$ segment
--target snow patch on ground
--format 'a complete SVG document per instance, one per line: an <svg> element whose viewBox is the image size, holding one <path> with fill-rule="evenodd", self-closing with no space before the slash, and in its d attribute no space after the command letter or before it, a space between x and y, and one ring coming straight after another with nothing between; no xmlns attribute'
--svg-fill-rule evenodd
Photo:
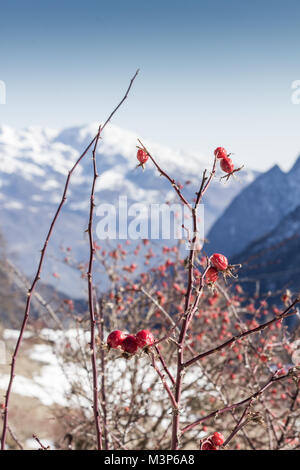
<svg viewBox="0 0 300 470"><path fill-rule="evenodd" d="M89 339L90 333L80 328L75 328L62 331L45 328L40 331L39 338L45 343L34 344L29 352L29 358L41 364L39 371L32 379L19 375L15 377L13 392L23 396L33 397L39 400L45 406L55 405L73 407L81 407L89 415L92 403L92 376L89 360L85 367L64 358L63 354L66 350L72 353L68 357L74 358L77 352L89 351ZM121 395L125 406L130 406L131 375L130 371L131 363L123 358L108 359L107 366L107 387L111 390L108 399L110 403L118 402ZM150 359L142 354L139 359L139 366L136 379L142 386L143 392L147 395L157 375L150 364ZM151 392L154 399L150 409L153 416L160 416L162 400L167 397L163 385L159 382ZM191 384L196 381L200 389L207 385L207 381L203 376L200 368L196 368L187 372L184 377L184 386ZM18 334L17 330L5 329L3 335L3 339L16 341ZM0 376L0 389L5 390L8 384L9 374ZM192 396L194 389L187 387L183 393L184 397ZM71 393L74 385L82 391L82 393ZM31 338L33 334L25 331L25 338ZM213 389L209 394L214 395Z"/></svg>

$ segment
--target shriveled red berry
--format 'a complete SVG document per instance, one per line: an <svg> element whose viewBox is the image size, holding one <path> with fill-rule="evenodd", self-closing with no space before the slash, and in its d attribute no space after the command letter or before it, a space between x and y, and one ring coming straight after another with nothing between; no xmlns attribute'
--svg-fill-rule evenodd
<svg viewBox="0 0 300 470"><path fill-rule="evenodd" d="M146 151L142 149L138 149L137 153L137 157L138 161L142 164L145 164L147 161L149 157Z"/></svg>
<svg viewBox="0 0 300 470"><path fill-rule="evenodd" d="M133 335L128 335L123 341L121 345L121 348L126 352L131 354L135 354L136 353L138 349L138 345L137 338Z"/></svg>
<svg viewBox="0 0 300 470"><path fill-rule="evenodd" d="M214 154L217 158L221 159L223 158L227 158L227 152L224 148L220 147L219 147L215 149Z"/></svg>
<svg viewBox="0 0 300 470"><path fill-rule="evenodd" d="M217 281L219 273L217 269L213 267L210 267L207 271L205 278L205 280L207 284L214 283Z"/></svg>
<svg viewBox="0 0 300 470"><path fill-rule="evenodd" d="M232 161L229 157L225 158L222 158L220 164L222 170L226 173L232 173L234 169L234 165Z"/></svg>
<svg viewBox="0 0 300 470"><path fill-rule="evenodd" d="M122 343L126 337L125 333L119 330L115 330L108 335L107 342L108 346L115 349L122 344Z"/></svg>
<svg viewBox="0 0 300 470"><path fill-rule="evenodd" d="M211 438L212 442L215 446L219 446L223 445L224 441L225 440L223 435L222 434L218 432L214 432L214 433Z"/></svg>
<svg viewBox="0 0 300 470"><path fill-rule="evenodd" d="M203 443L201 447L201 450L217 450L217 449L211 442L207 441Z"/></svg>
<svg viewBox="0 0 300 470"><path fill-rule="evenodd" d="M141 348L152 345L154 342L154 337L152 333L148 330L145 329L140 331L136 334L137 343L138 341L138 346Z"/></svg>
<svg viewBox="0 0 300 470"><path fill-rule="evenodd" d="M213 267L215 267L217 270L222 271L226 270L228 266L228 262L227 258L223 255L218 253L214 253L210 258L210 261Z"/></svg>

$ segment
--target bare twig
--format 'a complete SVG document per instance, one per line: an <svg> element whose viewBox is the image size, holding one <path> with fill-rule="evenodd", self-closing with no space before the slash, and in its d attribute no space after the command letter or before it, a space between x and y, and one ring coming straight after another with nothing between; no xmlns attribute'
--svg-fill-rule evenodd
<svg viewBox="0 0 300 470"><path fill-rule="evenodd" d="M165 389L168 394L173 406L174 411L175 410L178 410L178 406L176 402L175 398L172 392L165 379L165 377L159 369L156 364L155 359L154 353L150 351L152 366L157 373L160 378Z"/></svg>
<svg viewBox="0 0 300 470"><path fill-rule="evenodd" d="M228 444L239 431L240 430L247 424L247 415L250 408L253 400L250 400L248 404L245 408L242 414L235 427L228 437L225 441L223 445L224 449ZM245 420L243 419L246 418Z"/></svg>
<svg viewBox="0 0 300 470"><path fill-rule="evenodd" d="M251 401L251 402L268 389L273 384L291 377L290 373L279 377L275 374L255 393L241 401L227 406L221 409L216 410L209 414L203 417L184 427L181 431L182 434L194 428L194 427L207 420L228 411L235 409L244 405Z"/></svg>
<svg viewBox="0 0 300 470"><path fill-rule="evenodd" d="M37 284L40 278L45 257L48 245L54 228L63 206L67 198L67 194L71 177L76 168L80 163L97 139L98 133L97 134L88 145L84 151L77 160L69 172L65 184L62 197L49 228L42 250L36 274L30 288L28 290L27 295L27 299L24 316L18 339L15 348L12 358L10 377L8 387L6 392L3 425L1 441L1 450L5 450L5 446L8 421L8 410L10 397L15 374L15 365L30 313L32 296L35 290ZM131 80L128 88L123 98L107 119L101 129L103 130L110 121L115 113L126 99L134 81L138 73L138 69L137 71Z"/></svg>
<svg viewBox="0 0 300 470"><path fill-rule="evenodd" d="M201 184L197 196L194 207L192 208L193 228L193 237L189 256L188 275L188 282L185 305L184 319L182 324L178 342L180 346L177 353L177 371L175 391L175 399L178 406L180 406L183 370L185 342L188 329L198 304L204 284L204 275L201 276L198 293L194 308L191 308L192 299L191 299L193 287L194 273L194 262L198 230L197 222L197 209L203 195L211 182L216 170L216 162L217 158L215 157L212 171L210 177L206 179L206 172L204 171ZM179 433L180 415L178 411L173 413L172 428L172 439L171 446L173 450L177 450L179 443Z"/></svg>
<svg viewBox="0 0 300 470"><path fill-rule="evenodd" d="M193 358L183 364L183 368L187 368L199 360L223 349L229 346L237 341L257 332L262 331L267 328L271 325L279 320L282 320L288 316L292 315L296 312L289 312L300 300L299 298L295 298L297 299L279 315L267 322L258 326L258 327L251 329L232 337L232 338L220 345L205 352L200 354Z"/></svg>
<svg viewBox="0 0 300 470"><path fill-rule="evenodd" d="M36 440L40 447L39 451L40 450L49 450L50 448L49 446L45 447L47 446L43 445L39 438L38 439L37 435L33 434L32 437Z"/></svg>
<svg viewBox="0 0 300 470"><path fill-rule="evenodd" d="M100 420L98 397L98 379L96 355L95 332L96 321L95 317L94 304L93 275L93 263L95 248L94 249L93 230L93 217L95 204L94 199L96 181L98 176L96 161L96 151L101 131L101 127L100 125L94 146L92 159L93 161L93 170L94 174L90 198L90 208L88 228L90 251L89 263L87 275L88 285L88 298L90 317L90 348L92 368L93 378L93 407L96 431L97 445L98 450L102 450L102 432Z"/></svg>

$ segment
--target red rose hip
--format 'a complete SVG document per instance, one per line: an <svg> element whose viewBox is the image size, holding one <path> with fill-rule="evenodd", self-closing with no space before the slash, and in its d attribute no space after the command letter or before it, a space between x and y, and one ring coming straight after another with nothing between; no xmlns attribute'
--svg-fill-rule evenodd
<svg viewBox="0 0 300 470"><path fill-rule="evenodd" d="M146 151L142 149L138 149L137 154L137 158L138 160L142 165L146 163L149 157Z"/></svg>
<svg viewBox="0 0 300 470"><path fill-rule="evenodd" d="M204 442L201 447L201 450L217 450L217 449L211 442L207 441L208 442Z"/></svg>
<svg viewBox="0 0 300 470"><path fill-rule="evenodd" d="M228 262L227 258L223 255L218 253L214 253L210 258L211 265L217 269L217 270L222 271L226 270L228 266Z"/></svg>
<svg viewBox="0 0 300 470"><path fill-rule="evenodd" d="M213 267L210 267L207 271L205 278L205 280L207 284L214 283L217 281L219 273L217 269Z"/></svg>
<svg viewBox="0 0 300 470"><path fill-rule="evenodd" d="M111 332L108 337L107 339L107 343L110 348L114 348L115 349L122 344L122 343L126 337L125 333L119 330L114 330L116 331Z"/></svg>
<svg viewBox="0 0 300 470"><path fill-rule="evenodd" d="M154 342L154 337L152 333L148 330L145 330L147 329L139 331L136 335L136 337L138 344L139 347L142 348L146 346L151 346Z"/></svg>
<svg viewBox="0 0 300 470"><path fill-rule="evenodd" d="M130 354L134 354L136 353L138 349L138 345L137 338L133 335L128 335L123 341L121 345L122 350Z"/></svg>
<svg viewBox="0 0 300 470"><path fill-rule="evenodd" d="M223 158L220 163L221 169L226 173L232 173L234 169L234 165L232 161L228 156L227 158Z"/></svg>
<svg viewBox="0 0 300 470"><path fill-rule="evenodd" d="M224 436L220 433L215 431L211 438L212 442L215 446L219 446L223 445L224 441Z"/></svg>
<svg viewBox="0 0 300 470"><path fill-rule="evenodd" d="M217 158L221 159L223 158L227 158L227 152L224 148L220 147L219 147L215 149L214 154Z"/></svg>

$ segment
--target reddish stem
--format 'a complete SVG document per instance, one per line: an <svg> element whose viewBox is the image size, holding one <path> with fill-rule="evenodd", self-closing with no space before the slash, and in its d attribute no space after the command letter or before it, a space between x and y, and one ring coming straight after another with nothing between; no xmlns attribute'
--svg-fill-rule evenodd
<svg viewBox="0 0 300 470"><path fill-rule="evenodd" d="M173 409L177 410L178 406L175 399L174 395L172 392L165 379L165 377L162 373L157 366L155 361L155 357L153 352L150 352L151 357L152 365L155 370L160 378L165 389L171 401L173 408Z"/></svg>
<svg viewBox="0 0 300 470"><path fill-rule="evenodd" d="M8 386L5 397L2 435L1 440L1 450L5 450L5 446L8 422L8 409L11 392L15 374L15 364L27 324L30 313L32 296L40 277L49 241L50 241L53 230L59 215L64 204L67 199L67 193L71 177L74 171L84 157L95 142L97 138L98 133L92 140L70 170L67 177L62 197L51 224L44 243L35 277L28 291L24 316L18 339L12 357L10 377ZM102 127L102 131L104 129L112 117L122 104L126 100L133 83L139 71L137 70L130 82L129 86L123 98L107 119Z"/></svg>
<svg viewBox="0 0 300 470"><path fill-rule="evenodd" d="M183 368L186 368L193 364L199 360L225 348L229 346L238 340L242 339L250 335L263 330L279 320L283 319L290 315L294 314L296 312L289 312L300 300L298 297L285 311L271 320L255 328L246 331L238 335L234 336L230 339L217 347L200 354L193 358L183 364Z"/></svg>
<svg viewBox="0 0 300 470"><path fill-rule="evenodd" d="M173 385L175 385L175 380L172 374L168 368L164 359L161 353L159 346L155 346L155 349L159 359L165 371L169 377Z"/></svg>
<svg viewBox="0 0 300 470"><path fill-rule="evenodd" d="M268 389L272 385L277 382L291 377L291 375L287 374L283 376L278 377L274 374L268 382L258 391L247 398L241 401L217 410L205 416L186 426L181 430L181 435L197 426L199 424L215 416L242 406L246 404L250 401L252 401Z"/></svg>
<svg viewBox="0 0 300 470"><path fill-rule="evenodd" d="M96 161L96 152L101 130L101 126L100 126L97 134L92 156L93 164L93 173L94 173L90 199L90 206L88 230L90 249L89 263L87 275L88 283L88 298L90 317L90 343L91 357L93 380L93 408L96 431L97 447L98 450L102 450L102 432L100 420L100 416L98 398L98 383L97 364L96 355L95 332L96 321L95 316L93 292L93 263L95 248L94 249L93 230L93 217L95 204L94 203L95 186L98 175Z"/></svg>
<svg viewBox="0 0 300 470"><path fill-rule="evenodd" d="M192 208L188 201L185 199L180 190L174 179L173 179L163 170L161 168L141 141L139 138L138 141L141 145L144 150L148 155L161 175L165 177L171 184L183 203L191 210L192 210Z"/></svg>
<svg viewBox="0 0 300 470"><path fill-rule="evenodd" d="M182 383L182 377L184 370L184 353L186 336L203 289L204 281L204 276L202 274L200 286L194 308L191 305L191 300L193 287L194 271L195 245L197 241L198 226L197 223L197 208L201 201L203 195L211 182L216 170L216 164L217 158L215 157L212 171L210 177L206 180L206 172L204 171L202 180L192 212L193 224L193 234L192 243L189 256L188 277L188 283L186 297L184 320L183 321L179 337L179 346L177 354L177 370L175 394L175 399L178 406L177 410L173 410L172 433L171 449L177 450L179 445L179 432L180 418L179 409L181 397Z"/></svg>

